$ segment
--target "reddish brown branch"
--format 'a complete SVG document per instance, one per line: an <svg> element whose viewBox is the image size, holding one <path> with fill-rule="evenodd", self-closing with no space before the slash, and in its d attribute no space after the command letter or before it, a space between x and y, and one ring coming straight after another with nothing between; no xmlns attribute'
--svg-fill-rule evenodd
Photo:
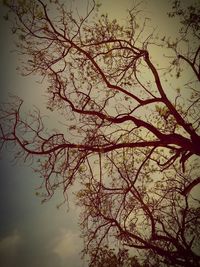
<svg viewBox="0 0 200 267"><path fill-rule="evenodd" d="M200 177L199 177L194 180L194 181L187 185L181 193L181 194L185 196L188 195L193 188L200 183Z"/></svg>

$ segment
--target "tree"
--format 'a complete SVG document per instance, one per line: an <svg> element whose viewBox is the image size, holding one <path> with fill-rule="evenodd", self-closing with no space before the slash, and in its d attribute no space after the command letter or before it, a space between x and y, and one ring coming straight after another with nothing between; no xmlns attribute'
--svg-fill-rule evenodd
<svg viewBox="0 0 200 267"><path fill-rule="evenodd" d="M178 38L162 36L158 39L153 30L150 34L146 29L148 19L140 16L140 11L137 5L129 11L126 25L120 26L116 20L109 20L107 15L99 16L97 10L99 6L94 1L88 2L86 15L82 16L67 9L63 3L51 0L46 3L40 0L30 1L5 1L9 9L8 17L13 21L12 31L19 36L18 48L25 61L22 69L23 75L40 74L48 83L48 99L47 108L62 117L63 125L59 130L47 131L38 110L25 118L21 111L23 101L16 98L13 104L5 104L1 110L1 147L8 143L15 146L16 158L38 162L37 170L43 179L42 188L42 196L45 200L50 199L57 188L62 188L65 197L75 181L79 181L81 188L77 195L78 203L83 209L81 224L85 241L84 252L90 254L90 267L99 262L105 267L108 259L116 259L116 255L101 248L110 244L118 244L132 253L138 252L140 256L131 265L156 266L200 266L200 256L198 252L200 231L199 226L200 215L199 200L192 198L191 192L200 183L199 170L200 143L199 128L199 96L198 85L200 78L199 14L194 7L198 5L194 3L187 7L181 7L180 1L174 1L169 16L181 18L181 26ZM151 55L153 47L167 54L164 70L157 67ZM173 90L169 90L168 79L171 79ZM186 80L188 68L191 73L190 80ZM176 82L182 81L181 89L176 87ZM138 23L138 17L144 20ZM187 95L183 94L186 88Z"/></svg>
<svg viewBox="0 0 200 267"><path fill-rule="evenodd" d="M116 253L114 249L110 249L106 246L102 247L101 246L98 250L98 255L95 255L95 261L93 262L92 263L94 267L118 267L130 267L132 266L137 267L141 267L141 266L138 261L136 256L130 257L128 253L128 250L124 249L119 249L117 253ZM91 251L91 257L94 252L96 251ZM147 267L147 265L143 265L145 266Z"/></svg>

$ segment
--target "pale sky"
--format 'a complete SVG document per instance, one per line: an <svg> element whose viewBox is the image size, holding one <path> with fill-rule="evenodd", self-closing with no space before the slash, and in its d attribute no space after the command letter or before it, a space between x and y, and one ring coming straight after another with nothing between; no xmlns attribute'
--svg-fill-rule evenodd
<svg viewBox="0 0 200 267"><path fill-rule="evenodd" d="M72 202L68 214L64 205L60 209L56 209L56 205L60 203L62 196L58 194L45 204L41 205L40 200L35 195L35 188L40 184L40 180L30 167L26 166L22 163L15 165L11 162L12 152L8 151L2 158L0 162L0 266L5 267L22 267L26 266L33 267L87 267L87 263L80 259L80 252L82 248L82 241L79 237L80 233L78 225L78 210ZM38 84L35 77L22 77L17 73L16 69L19 63L15 54L10 52L14 47L14 42L13 37L10 33L8 23L1 18L5 14L1 5L0 7L0 32L1 40L0 47L1 59L0 70L1 76L0 83L1 101L6 100L9 93L20 95L25 101L25 108L31 108L35 105L41 108L42 112L46 112L44 105L45 101L44 94L45 84ZM166 12L169 5L167 0L149 0L146 11L147 16L153 17L153 23L155 27L159 25L158 31L168 35L176 33L176 27L173 26L173 21L167 20ZM131 7L135 1L131 0L101 0L102 6L100 11L108 13L110 17L115 18L123 22L126 18L126 10ZM77 8L81 10L84 9L84 1L74 1L78 4ZM50 123L56 124L54 117Z"/></svg>

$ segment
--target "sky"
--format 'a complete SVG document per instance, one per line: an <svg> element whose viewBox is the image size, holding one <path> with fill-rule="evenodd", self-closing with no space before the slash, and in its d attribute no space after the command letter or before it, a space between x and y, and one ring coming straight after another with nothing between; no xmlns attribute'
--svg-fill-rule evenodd
<svg viewBox="0 0 200 267"><path fill-rule="evenodd" d="M5 267L41 267L45 266L52 267L87 267L87 262L81 259L80 252L82 248L83 242L80 238L80 230L78 224L79 211L72 201L70 203L70 209L67 213L67 208L64 204L59 210L56 207L62 199L62 195L58 194L45 204L41 204L41 200L35 196L35 188L40 184L40 180L32 170L30 166L24 166L23 162L15 163L12 160L12 151L8 150L1 155L0 166L0 266ZM1 60L0 69L0 102L6 101L9 93L19 95L25 100L24 109L32 108L35 104L45 113L45 99L44 95L45 85L37 83L37 77L24 77L20 76L16 69L19 64L19 60L16 54L12 51L14 48L14 41L13 36L10 31L8 22L4 21L2 18L5 13L4 7L0 4L0 34L1 38L0 47L0 56ZM174 29L171 21L167 21L166 13L169 3L165 0L160 1L156 0L148 0L147 11L148 16L153 17L153 22L155 26L159 25L160 31L170 35ZM131 0L101 0L102 5L100 12L107 12L109 16L125 22L126 14L126 10L132 6L135 1ZM84 9L86 1L75 1L77 7L80 11ZM56 123L55 118L52 118L52 124Z"/></svg>

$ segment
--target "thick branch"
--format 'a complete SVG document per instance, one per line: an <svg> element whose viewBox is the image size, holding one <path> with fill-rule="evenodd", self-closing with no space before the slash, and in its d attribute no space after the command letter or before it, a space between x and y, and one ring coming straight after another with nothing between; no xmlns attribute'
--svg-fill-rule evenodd
<svg viewBox="0 0 200 267"><path fill-rule="evenodd" d="M188 195L193 188L200 183L200 177L196 178L195 180L185 187L185 189L180 193L185 196Z"/></svg>

